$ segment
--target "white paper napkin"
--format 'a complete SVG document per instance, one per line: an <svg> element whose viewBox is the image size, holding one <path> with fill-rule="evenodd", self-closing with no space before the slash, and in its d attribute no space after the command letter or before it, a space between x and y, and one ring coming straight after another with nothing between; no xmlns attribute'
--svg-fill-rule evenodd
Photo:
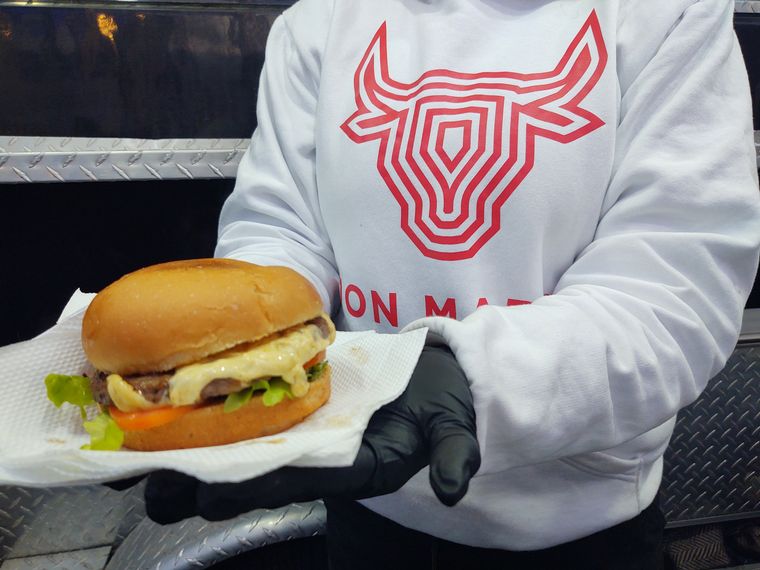
<svg viewBox="0 0 760 570"><path fill-rule="evenodd" d="M4 392L0 404L0 483L27 486L47 486L88 484L118 479L162 468L179 470L208 482L235 482L251 478L286 465L311 466L346 466L353 462L369 419L375 410L396 398L406 387L425 341L426 329L395 335L376 334L372 332L338 333L335 343L328 348L327 356L332 368L332 396L326 404L300 424L283 433L229 445L198 449L157 452L137 452L126 450L113 452L80 450L89 440L77 408L64 404L60 410L47 400L44 379L48 373L80 374L87 363L80 344L81 321L84 310L80 309L34 339L0 348L0 370ZM89 297L81 297L78 304L89 301Z"/></svg>

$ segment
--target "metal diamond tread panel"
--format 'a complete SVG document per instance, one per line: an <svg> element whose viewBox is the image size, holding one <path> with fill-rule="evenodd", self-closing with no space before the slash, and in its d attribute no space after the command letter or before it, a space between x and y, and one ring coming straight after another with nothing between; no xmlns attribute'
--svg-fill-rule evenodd
<svg viewBox="0 0 760 570"><path fill-rule="evenodd" d="M760 14L760 0L735 0L735 11L741 13L755 13Z"/></svg>
<svg viewBox="0 0 760 570"><path fill-rule="evenodd" d="M154 568L158 570L203 568L253 549L280 542L324 534L326 516L323 502L293 504L279 509L253 511L228 521L211 522L195 517L171 525L161 526L145 517L114 553L105 569L110 570L132 570L138 568Z"/></svg>
<svg viewBox="0 0 760 570"><path fill-rule="evenodd" d="M238 164L249 143L249 139L122 139L94 138L18 137L0 136L0 183L65 182L116 180L124 181L145 180L231 178L235 176Z"/></svg>
<svg viewBox="0 0 760 570"><path fill-rule="evenodd" d="M666 519L673 526L707 519L722 518L740 518L760 513L760 345L738 347L722 372L712 380L703 394L696 402L681 411L665 459L664 476L661 492Z"/></svg>
<svg viewBox="0 0 760 570"><path fill-rule="evenodd" d="M106 563L111 547L105 546L100 548L44 555L25 558L7 560L0 565L0 570L102 570Z"/></svg>
<svg viewBox="0 0 760 570"><path fill-rule="evenodd" d="M74 182L115 180L119 181L234 178L240 161L249 144L250 139L134 139L0 136L0 183ZM758 168L760 168L760 130L754 134Z"/></svg>
<svg viewBox="0 0 760 570"><path fill-rule="evenodd" d="M117 543L144 517L144 506L141 487L119 492L97 485L92 486L46 489L0 486L0 561L10 558L19 558L59 552L87 549Z"/></svg>

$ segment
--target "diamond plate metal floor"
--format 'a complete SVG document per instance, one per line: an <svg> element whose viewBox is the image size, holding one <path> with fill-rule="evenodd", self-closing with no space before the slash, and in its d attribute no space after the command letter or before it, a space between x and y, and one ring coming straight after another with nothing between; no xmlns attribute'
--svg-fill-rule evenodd
<svg viewBox="0 0 760 570"><path fill-rule="evenodd" d="M66 570L102 570L105 566L111 547L106 546L99 548L21 558L7 560L0 564L0 570L53 570L57 569Z"/></svg>
<svg viewBox="0 0 760 570"><path fill-rule="evenodd" d="M738 347L721 373L713 379L697 401L680 412L670 445L665 455L665 464L661 493L663 510L670 527L738 519L760 515L760 343Z"/></svg>
<svg viewBox="0 0 760 570"><path fill-rule="evenodd" d="M144 518L144 504L141 485L124 492L118 492L101 485L48 489L35 489L0 485L0 561L11 558L17 559L52 553L79 551L117 544ZM71 516L79 512L82 516Z"/></svg>

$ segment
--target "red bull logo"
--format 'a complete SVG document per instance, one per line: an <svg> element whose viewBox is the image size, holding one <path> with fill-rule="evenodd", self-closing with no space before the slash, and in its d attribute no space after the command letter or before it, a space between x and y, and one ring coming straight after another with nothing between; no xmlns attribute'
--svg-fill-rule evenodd
<svg viewBox="0 0 760 570"><path fill-rule="evenodd" d="M471 258L500 230L500 209L533 168L536 137L543 137L566 145L601 127L605 122L580 106L604 71L608 56L596 13L592 12L553 70L534 73L495 72L463 73L439 69L426 72L412 83L402 83L391 78L387 54L387 31L385 22L377 31L355 72L354 81L356 110L340 128L355 142L380 141L376 168L401 209L401 228L423 254L430 258L451 261Z"/></svg>

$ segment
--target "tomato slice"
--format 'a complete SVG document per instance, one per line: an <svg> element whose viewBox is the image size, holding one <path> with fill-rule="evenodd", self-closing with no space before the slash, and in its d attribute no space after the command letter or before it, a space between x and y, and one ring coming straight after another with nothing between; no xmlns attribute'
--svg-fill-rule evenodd
<svg viewBox="0 0 760 570"><path fill-rule="evenodd" d="M325 359L326 354L325 350L318 352L314 357L304 364L303 368L307 370L318 363Z"/></svg>
<svg viewBox="0 0 760 570"><path fill-rule="evenodd" d="M188 406L170 407L164 407L138 411L134 412L124 412L113 406L108 407L110 415L119 427L123 430L129 431L144 430L149 429L163 425L175 420L200 406L189 405Z"/></svg>

